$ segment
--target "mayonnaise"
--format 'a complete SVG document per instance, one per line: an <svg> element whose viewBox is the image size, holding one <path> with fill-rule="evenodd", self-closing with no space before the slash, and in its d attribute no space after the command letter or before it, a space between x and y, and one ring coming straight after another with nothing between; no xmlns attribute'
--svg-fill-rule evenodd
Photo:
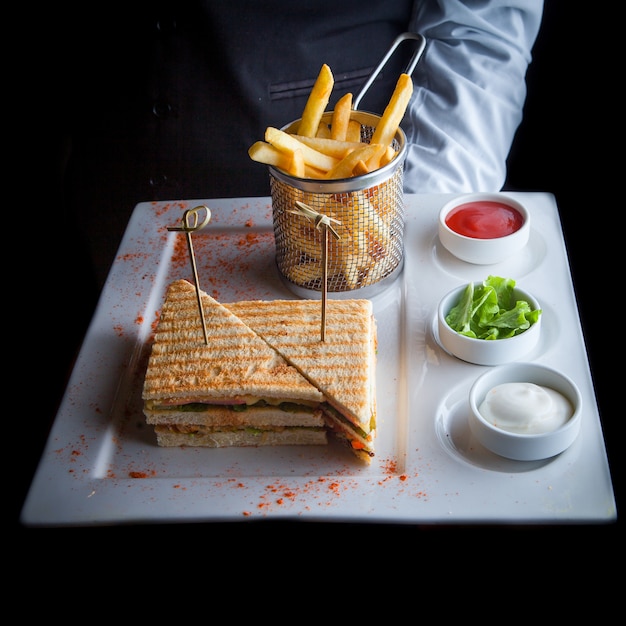
<svg viewBox="0 0 626 626"><path fill-rule="evenodd" d="M568 399L558 392L552 389L531 383L503 383L492 388L487 394L479 409L485 420L504 430L516 433L533 434L549 432L557 429L573 415L573 408Z"/></svg>

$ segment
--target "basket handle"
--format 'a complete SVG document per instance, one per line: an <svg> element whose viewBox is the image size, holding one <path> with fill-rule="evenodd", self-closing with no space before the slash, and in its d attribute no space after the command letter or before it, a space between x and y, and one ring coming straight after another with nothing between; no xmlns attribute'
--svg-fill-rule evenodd
<svg viewBox="0 0 626 626"><path fill-rule="evenodd" d="M426 40L421 34L409 32L405 32L398 36L394 41L386 54L372 73L363 87L355 99L353 105L353 110L357 110L361 99L366 95L367 91L394 52L400 43L407 40L417 40L419 44L405 71L406 74L411 75L415 68L425 48Z"/></svg>

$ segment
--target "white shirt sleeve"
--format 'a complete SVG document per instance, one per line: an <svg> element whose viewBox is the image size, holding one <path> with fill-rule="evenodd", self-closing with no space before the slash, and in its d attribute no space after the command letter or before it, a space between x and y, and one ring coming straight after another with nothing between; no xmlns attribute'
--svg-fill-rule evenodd
<svg viewBox="0 0 626 626"><path fill-rule="evenodd" d="M446 0L442 2L419 2L410 26L412 31L422 34L426 39L426 48L413 74L414 92L402 124L409 142L404 177L405 191L412 193L462 193L476 191L500 191L506 179L506 161L517 129L521 121L526 94L526 72L531 59L531 51L539 30L543 9L543 0L494 1L484 0Z"/></svg>

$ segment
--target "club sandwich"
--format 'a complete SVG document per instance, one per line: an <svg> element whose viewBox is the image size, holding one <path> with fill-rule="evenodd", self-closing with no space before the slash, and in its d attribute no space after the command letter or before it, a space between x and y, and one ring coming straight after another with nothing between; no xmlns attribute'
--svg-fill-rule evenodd
<svg viewBox="0 0 626 626"><path fill-rule="evenodd" d="M207 446L211 447L307 444L325 444L327 431L346 444L359 459L369 463L374 455L374 441L376 434L376 401L375 376L377 337L371 302L367 300L327 300L325 340L320 340L321 306L319 301L304 300L244 301L223 304L200 291L208 339L205 343L195 287L185 280L177 280L169 286L156 330L143 388L144 411L148 424L154 425L158 446Z"/></svg>
<svg viewBox="0 0 626 626"><path fill-rule="evenodd" d="M202 446L209 447L287 445L323 445L328 442L320 404L323 400L323 394L252 330L208 294L200 292L208 336L208 345L205 341L195 287L187 281L177 280L169 286L156 329L143 386L144 413L147 423L154 426L158 446Z"/></svg>

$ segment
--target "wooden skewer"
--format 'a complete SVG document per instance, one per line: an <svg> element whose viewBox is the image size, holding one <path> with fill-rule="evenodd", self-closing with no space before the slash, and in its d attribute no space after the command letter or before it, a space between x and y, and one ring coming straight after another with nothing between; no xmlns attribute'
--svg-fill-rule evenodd
<svg viewBox="0 0 626 626"><path fill-rule="evenodd" d="M210 209L204 205L200 205L184 212L181 227L168 227L168 231L175 231L184 232L186 235L191 265L195 284L197 301L201 322L205 343L207 346L209 342L204 312L201 299L201 294L191 233L202 228L207 225L211 217ZM198 214L201 209L206 210L206 215L203 221L199 224Z"/></svg>
<svg viewBox="0 0 626 626"><path fill-rule="evenodd" d="M330 231L337 240L340 236L333 227L331 223L342 224L338 220L331 218L316 211L309 206L299 201L295 201L298 211L289 211L297 215L302 215L315 223L315 227L323 230L322 257L322 297L321 320L321 341L325 341L326 333L327 286L328 256L328 231Z"/></svg>

